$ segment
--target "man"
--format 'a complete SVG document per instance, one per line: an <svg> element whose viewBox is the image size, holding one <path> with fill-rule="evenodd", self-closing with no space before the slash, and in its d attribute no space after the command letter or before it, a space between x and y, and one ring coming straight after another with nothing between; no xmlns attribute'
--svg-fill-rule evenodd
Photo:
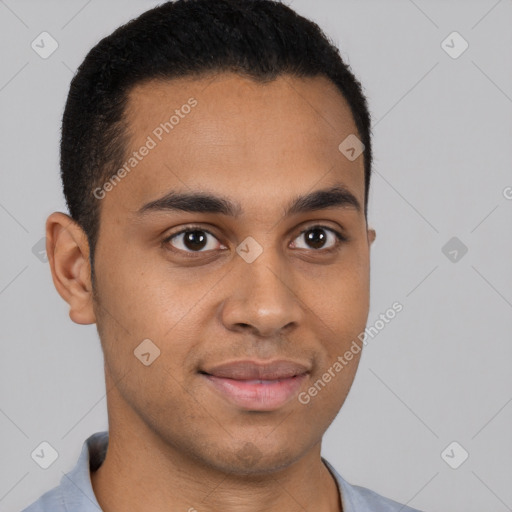
<svg viewBox="0 0 512 512"><path fill-rule="evenodd" d="M349 484L321 455L321 438L343 405L357 370L369 305L369 251L376 232L367 226L367 206L371 169L370 118L360 84L316 25L272 0L178 0L150 10L101 41L89 53L72 81L62 125L61 172L70 216L56 212L47 219L47 250L55 287L69 305L71 319L78 324L96 323L104 354L109 430L87 438L75 469L25 511L190 512L314 511L319 512L414 511L369 490Z"/></svg>

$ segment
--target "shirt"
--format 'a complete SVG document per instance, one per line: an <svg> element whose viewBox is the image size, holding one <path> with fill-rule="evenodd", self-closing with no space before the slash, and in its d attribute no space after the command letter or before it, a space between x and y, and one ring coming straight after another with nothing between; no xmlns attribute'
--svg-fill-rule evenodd
<svg viewBox="0 0 512 512"><path fill-rule="evenodd" d="M71 471L63 475L59 485L43 494L40 498L21 512L97 512L102 510L97 501L91 484L90 471L95 471L102 463L105 458L108 445L108 430L91 435L84 443L77 463ZM375 492L363 487L350 484L335 470L333 466L322 457L322 460L336 480L340 494L343 512L422 512L384 497Z"/></svg>

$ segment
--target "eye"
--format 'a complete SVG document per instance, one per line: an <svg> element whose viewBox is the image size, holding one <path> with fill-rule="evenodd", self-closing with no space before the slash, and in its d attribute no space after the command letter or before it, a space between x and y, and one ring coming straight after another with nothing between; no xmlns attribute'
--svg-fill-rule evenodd
<svg viewBox="0 0 512 512"><path fill-rule="evenodd" d="M217 240L213 234L206 230L197 226L191 226L177 233L175 233L165 239L163 244L170 244L174 249L188 253L200 252L204 252L218 248L227 248L222 244L213 242L212 239ZM221 247L216 246L220 244Z"/></svg>
<svg viewBox="0 0 512 512"><path fill-rule="evenodd" d="M163 242L164 245L170 245L172 251L183 253L191 256L195 253L199 253L217 249L227 249L211 232L199 226L188 226L188 227L167 237ZM295 240L297 240L304 236L307 246L302 246L293 241L292 245L294 248L303 249L312 249L318 252L330 252L338 249L341 243L349 240L339 232L326 226L318 225L314 225L303 230Z"/></svg>
<svg viewBox="0 0 512 512"><path fill-rule="evenodd" d="M347 241L347 238L336 230L320 225L313 225L315 226L310 226L306 229L300 232L299 236L295 240L299 239L305 235L306 242L310 246L301 247L294 243L294 248L305 249L309 249L331 251L337 249L342 242Z"/></svg>

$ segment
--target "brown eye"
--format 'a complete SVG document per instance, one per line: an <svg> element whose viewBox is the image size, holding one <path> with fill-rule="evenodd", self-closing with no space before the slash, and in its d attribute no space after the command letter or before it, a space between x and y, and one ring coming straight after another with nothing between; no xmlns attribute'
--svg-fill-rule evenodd
<svg viewBox="0 0 512 512"><path fill-rule="evenodd" d="M297 246L296 242L293 247L303 249L326 250L327 251L336 248L342 241L346 241L346 238L340 233L332 229L325 226L311 226L301 232L295 240L300 240L302 237L305 241L306 246Z"/></svg>
<svg viewBox="0 0 512 512"><path fill-rule="evenodd" d="M220 244L213 234L206 230L198 228L188 228L186 229L174 234L167 238L164 242L171 245L176 250L187 252L205 252L208 250L214 250ZM216 239L218 243L214 243Z"/></svg>

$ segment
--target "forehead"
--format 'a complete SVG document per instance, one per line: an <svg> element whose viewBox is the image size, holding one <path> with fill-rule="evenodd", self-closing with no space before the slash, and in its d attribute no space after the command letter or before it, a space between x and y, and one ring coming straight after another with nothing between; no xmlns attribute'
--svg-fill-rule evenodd
<svg viewBox="0 0 512 512"><path fill-rule="evenodd" d="M239 142L242 136L238 129L245 127L272 135L276 132L286 135L293 133L298 137L305 136L309 138L325 137L327 131L338 132L348 131L355 134L357 130L348 103L333 83L325 77L300 78L289 75L281 75L272 80L263 82L254 80L235 73L227 72L168 80L150 80L137 84L129 91L125 116L133 133L140 135L152 131L156 122L161 123L186 104L191 97L197 99L200 109L195 109L187 124L192 125L201 124L205 131L215 129L216 137ZM292 126L299 118L308 124Z"/></svg>
<svg viewBox="0 0 512 512"><path fill-rule="evenodd" d="M131 211L171 190L219 192L256 211L264 204L289 203L289 198L314 189L342 183L364 204L364 172L363 155L351 162L338 148L343 139L358 133L349 106L334 84L325 77L299 78L285 75L268 82L261 83L234 73L222 73L202 77L149 81L137 85L129 93L125 116L127 128L126 177L108 195L103 208L117 205ZM152 149L141 150L145 146Z"/></svg>

